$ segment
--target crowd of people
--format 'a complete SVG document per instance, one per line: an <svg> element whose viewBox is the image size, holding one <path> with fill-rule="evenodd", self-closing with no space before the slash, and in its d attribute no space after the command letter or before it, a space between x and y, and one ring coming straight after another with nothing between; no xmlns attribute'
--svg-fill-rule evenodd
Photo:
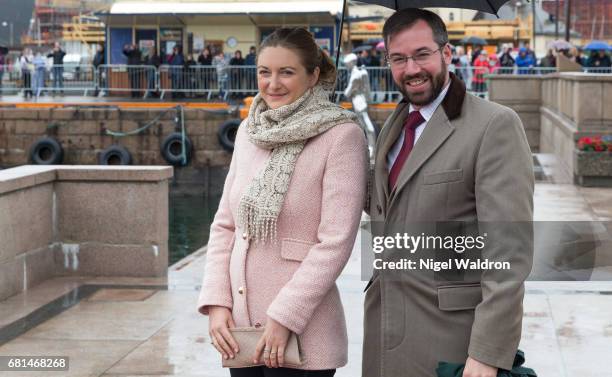
<svg viewBox="0 0 612 377"><path fill-rule="evenodd" d="M496 55L479 46L474 46L471 54L467 54L464 48L460 46L454 49L452 63L456 74L469 85L472 91L479 93L486 93L486 75L491 73L504 74L522 74L545 73L555 71L557 67L557 58L561 55L583 67L600 70L604 73L611 68L610 57L606 50L592 51L585 57L584 52L575 48L559 50L549 49L546 55L539 60L534 52L527 43L516 51L512 45L503 45Z"/></svg>
<svg viewBox="0 0 612 377"><path fill-rule="evenodd" d="M198 95L216 93L220 99L227 99L229 95L239 98L252 94L256 88L256 72L252 67L256 65L257 51L255 46L251 46L247 55L243 57L242 50L237 50L231 55L208 45L200 51L185 54L180 44L175 45L169 54L159 54L155 46L144 53L136 44L124 45L123 54L126 59L129 90L133 98L160 96L159 90L170 90L174 98L192 97ZM558 57L562 55L581 66L605 72L612 69L610 56L607 50L583 51L575 48L560 50L549 49L547 54L539 59L527 43L518 49L510 44L501 46L496 53L477 45L473 46L468 50L462 46L454 47L451 68L459 78L463 80L471 91L482 94L487 91L486 76L491 73L508 74L521 74L544 73L556 70ZM24 98L38 96L48 91L54 94L64 92L64 58L66 54L58 42L48 54L35 53L29 48L25 48L18 60ZM371 90L374 94L394 92L393 82L386 67L387 63L384 52L370 46L365 46L358 54L357 66L368 69ZM95 95L105 95L109 87L109 72L99 68L107 63L104 45L99 44L92 61L92 73L86 77L96 82ZM342 92L348 83L348 72L340 69L335 91ZM0 86L8 61L0 51ZM52 60L51 68L47 70L48 60ZM162 88L157 86L158 72L160 81ZM334 60L325 47L324 52ZM78 77L80 68L75 68ZM51 80L51 85L47 86L47 80Z"/></svg>
<svg viewBox="0 0 612 377"><path fill-rule="evenodd" d="M222 51L208 46L196 53L185 54L181 45L174 45L171 55L162 58L153 47L145 57L136 45L126 45L122 53L127 57L128 75L132 92L132 97L141 97L142 87L141 79L146 78L147 82L144 97L157 96L155 85L155 75L161 65L167 65L166 70L170 88L174 98L182 98L195 95L196 92L203 93L203 89L213 88L215 83L218 90L218 97L226 99L230 86L246 90L243 92L238 92L234 95L240 97L246 96L248 89L256 90L256 76L253 70L244 71L234 67L243 66L256 66L256 47L252 45L247 56L243 57L241 50L236 50L231 58ZM204 68L211 67L210 71Z"/></svg>
<svg viewBox="0 0 612 377"><path fill-rule="evenodd" d="M31 48L25 48L17 61L21 75L21 79L24 97L29 97L40 96L46 87L47 71L47 59L52 57L53 63L53 67L51 73L51 77L53 81L53 88L63 93L64 84L63 77L64 68L63 68L65 52L61 47L59 43L55 43L53 50L44 56L40 51L34 53ZM0 89L1 87L5 68L8 64L8 61L4 55L0 53Z"/></svg>

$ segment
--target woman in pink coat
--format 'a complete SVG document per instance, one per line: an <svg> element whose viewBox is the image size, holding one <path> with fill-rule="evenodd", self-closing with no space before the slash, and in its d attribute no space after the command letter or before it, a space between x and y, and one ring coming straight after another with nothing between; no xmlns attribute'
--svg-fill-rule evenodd
<svg viewBox="0 0 612 377"><path fill-rule="evenodd" d="M272 377L334 376L335 369L346 365L348 344L343 308L335 282L349 258L355 240L365 196L367 155L365 138L353 114L330 102L329 94L334 85L336 73L334 65L316 44L310 33L302 28L277 29L261 43L257 64L258 93L253 102L248 115L239 128L232 160L220 204L211 228L204 279L197 309L209 317L209 331L213 344L224 358L233 358L241 351L228 330L233 327L265 326L265 330L254 355L249 355L255 364L262 359L266 366L229 369L232 377ZM291 332L296 333L301 343L305 361L298 369L284 368L284 350Z"/></svg>

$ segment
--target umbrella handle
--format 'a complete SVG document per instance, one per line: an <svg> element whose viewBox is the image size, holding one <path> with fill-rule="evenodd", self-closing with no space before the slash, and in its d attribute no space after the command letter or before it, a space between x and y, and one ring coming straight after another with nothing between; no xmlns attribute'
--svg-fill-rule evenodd
<svg viewBox="0 0 612 377"><path fill-rule="evenodd" d="M336 62L335 60L336 70L337 70L339 65L340 53L340 49L342 37L344 21L346 11L347 1L349 0L342 0L343 2L343 8L341 17L340 28L338 35L338 39L336 47Z"/></svg>

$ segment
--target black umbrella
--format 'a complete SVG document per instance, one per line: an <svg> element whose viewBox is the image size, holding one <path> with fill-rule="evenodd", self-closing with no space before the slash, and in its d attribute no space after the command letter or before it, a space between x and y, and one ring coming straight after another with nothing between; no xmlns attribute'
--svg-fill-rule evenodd
<svg viewBox="0 0 612 377"><path fill-rule="evenodd" d="M510 0L358 0L362 3L366 3L383 6L395 10L407 8L443 7L454 8L460 8L476 10L497 15L498 10ZM343 29L343 25L345 21L346 8L348 0L343 0L343 9L338 40L336 55L336 64L338 64L340 53L341 34Z"/></svg>
<svg viewBox="0 0 612 377"><path fill-rule="evenodd" d="M358 0L362 3L366 3L380 5L394 10L398 10L406 8L444 7L453 8L460 8L477 10L497 15L498 9L510 0Z"/></svg>
<svg viewBox="0 0 612 377"><path fill-rule="evenodd" d="M474 36L469 36L471 37L465 37L461 40L461 44L468 45L479 45L483 46L487 44L486 40L482 38Z"/></svg>

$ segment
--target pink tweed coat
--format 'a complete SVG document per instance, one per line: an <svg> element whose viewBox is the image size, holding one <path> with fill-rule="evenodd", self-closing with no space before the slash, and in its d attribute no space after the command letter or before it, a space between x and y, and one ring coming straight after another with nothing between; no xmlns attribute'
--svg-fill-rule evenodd
<svg viewBox="0 0 612 377"><path fill-rule="evenodd" d="M367 154L364 133L355 123L345 123L337 126L309 140L298 158L277 224L277 242L264 244L249 241L237 222L240 197L254 177L265 165L271 153L249 142L244 126L239 128L233 156L219 207L211 227L204 278L197 309L206 316L209 306L223 306L231 309L237 327L265 325L268 316L299 335L306 361L300 369L315 370L340 368L347 363L348 343L344 313L338 290L335 282L348 260L356 237L365 195Z"/></svg>

